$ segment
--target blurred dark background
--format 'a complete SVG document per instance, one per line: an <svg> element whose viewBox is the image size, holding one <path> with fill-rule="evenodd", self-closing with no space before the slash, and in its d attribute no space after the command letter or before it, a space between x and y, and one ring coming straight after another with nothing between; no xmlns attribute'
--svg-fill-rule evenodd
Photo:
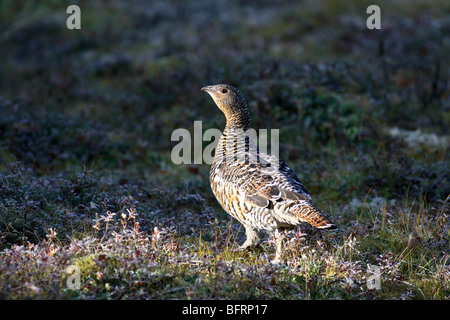
<svg viewBox="0 0 450 320"><path fill-rule="evenodd" d="M200 89L205 85L225 82L237 86L249 102L255 128L280 128L281 155L298 173L318 201L325 206L343 206L355 197L361 198L369 194L390 199L400 199L406 195L434 200L445 199L449 191L448 128L450 118L448 81L450 6L448 1L376 1L381 9L381 31L366 28L367 8L373 1L174 1L14 1L2 0L0 7L0 171L6 175L19 165L29 177L54 179L76 172L91 171L115 185L146 184L166 190L179 186L192 188L214 202L208 186L208 165L175 166L170 159L170 152L175 143L170 141L172 130L180 128L192 129L194 120L203 120L203 129L224 127L223 115ZM66 8L74 3L81 8L81 30L68 30ZM3 190L3 199L9 198L15 189Z"/></svg>

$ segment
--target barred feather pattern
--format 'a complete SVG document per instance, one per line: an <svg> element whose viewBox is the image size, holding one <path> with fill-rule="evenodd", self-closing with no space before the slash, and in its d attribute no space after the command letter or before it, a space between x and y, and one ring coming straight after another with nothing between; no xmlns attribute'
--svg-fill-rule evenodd
<svg viewBox="0 0 450 320"><path fill-rule="evenodd" d="M244 225L250 225L256 228L271 232L279 228L289 228L304 223L308 223L319 229L333 228L334 224L311 204L311 197L306 189L289 166L282 161L271 155L260 152L258 147L251 141L247 141L244 146L238 146L238 140L243 131L231 129L226 129L218 143L214 160L211 167L210 176L210 184L214 195L225 211ZM250 161L248 153L253 147L260 159L259 162ZM273 165L273 171L263 169L265 164ZM268 171L268 174L262 171Z"/></svg>

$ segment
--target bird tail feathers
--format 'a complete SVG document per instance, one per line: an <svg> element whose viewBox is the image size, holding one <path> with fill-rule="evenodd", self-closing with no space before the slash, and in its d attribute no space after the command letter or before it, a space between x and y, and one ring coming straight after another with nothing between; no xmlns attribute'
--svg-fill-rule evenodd
<svg viewBox="0 0 450 320"><path fill-rule="evenodd" d="M297 208L293 214L302 222L306 222L319 229L337 229L336 225L332 222L316 208L310 205L305 205Z"/></svg>

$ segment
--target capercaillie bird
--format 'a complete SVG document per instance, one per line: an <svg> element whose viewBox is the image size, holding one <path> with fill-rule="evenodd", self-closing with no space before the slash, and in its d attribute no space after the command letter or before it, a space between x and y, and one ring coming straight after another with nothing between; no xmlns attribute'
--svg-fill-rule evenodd
<svg viewBox="0 0 450 320"><path fill-rule="evenodd" d="M303 223L307 223L319 229L335 229L336 227L328 218L312 205L310 196L307 190L293 171L285 162L272 155L261 151L249 134L251 127L251 120L248 107L241 93L233 86L226 84L204 86L202 90L208 93L225 116L226 120L226 125L218 142L210 172L210 184L214 195L225 211L240 222L245 227L246 239L240 249L259 244L258 230L265 230L272 233L292 228ZM278 237L274 262L281 262L282 237Z"/></svg>

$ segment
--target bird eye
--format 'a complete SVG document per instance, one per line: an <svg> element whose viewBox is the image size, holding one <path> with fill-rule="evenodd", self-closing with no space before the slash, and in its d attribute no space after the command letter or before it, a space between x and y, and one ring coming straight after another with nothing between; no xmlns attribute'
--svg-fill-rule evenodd
<svg viewBox="0 0 450 320"><path fill-rule="evenodd" d="M219 91L224 94L228 93L228 90L224 88Z"/></svg>

